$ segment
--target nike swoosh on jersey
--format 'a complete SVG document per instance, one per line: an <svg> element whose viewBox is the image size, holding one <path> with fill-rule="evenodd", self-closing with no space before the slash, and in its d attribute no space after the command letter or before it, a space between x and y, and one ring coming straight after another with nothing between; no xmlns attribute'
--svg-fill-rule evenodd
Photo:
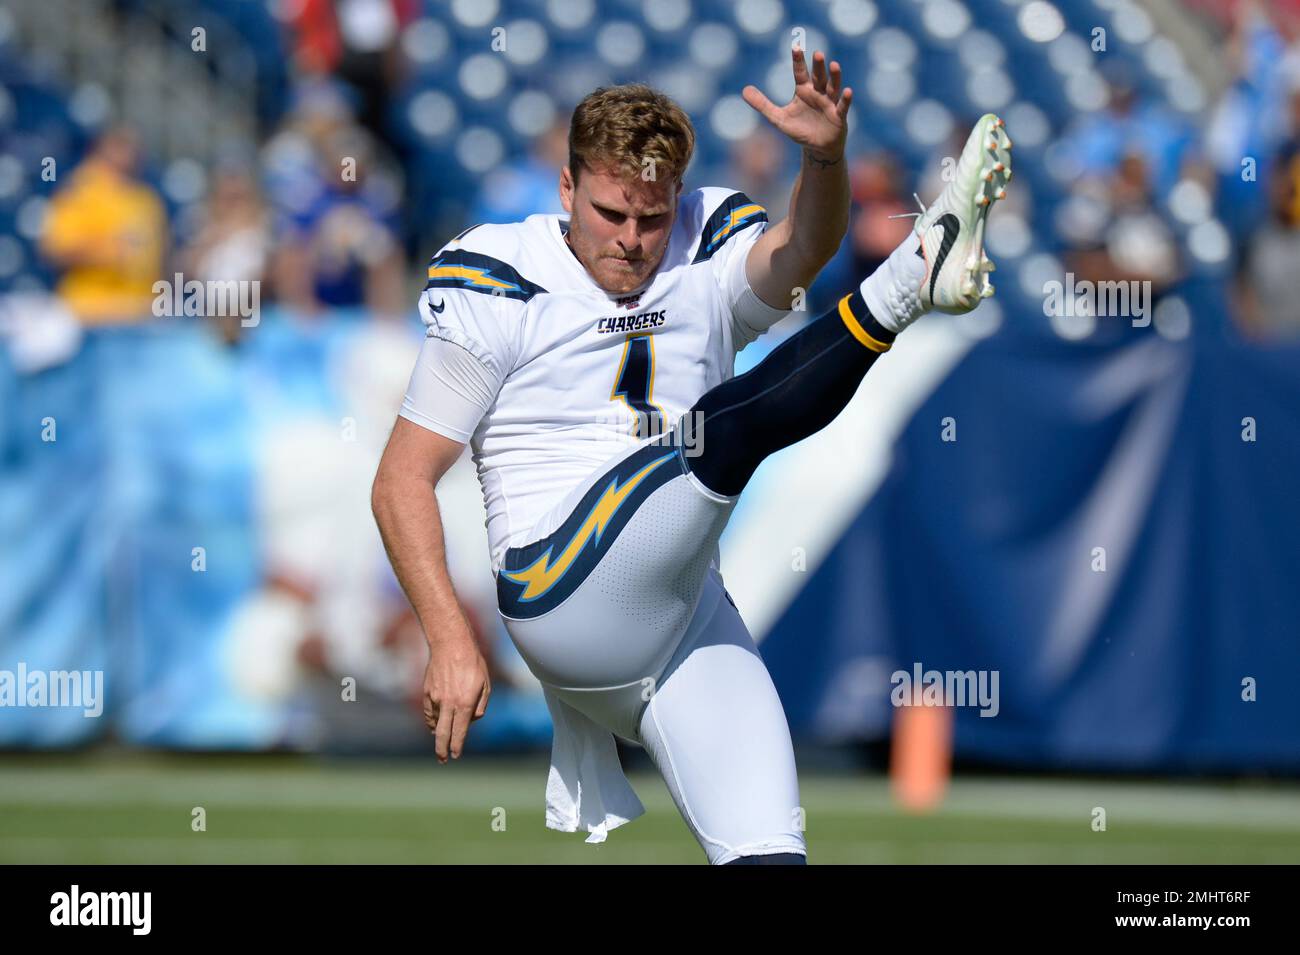
<svg viewBox="0 0 1300 955"><path fill-rule="evenodd" d="M617 477L611 480L578 529L555 561L551 563L552 549L548 549L541 557L522 570L512 572L502 571L500 575L513 582L526 585L517 598L519 602L533 601L546 594L568 572L594 535L598 546L606 528L620 508L649 475L678 454L676 449L658 456L620 484Z"/></svg>
<svg viewBox="0 0 1300 955"><path fill-rule="evenodd" d="M430 301L430 309L435 313L440 313L444 311L445 307L445 301L441 301L435 305Z"/></svg>

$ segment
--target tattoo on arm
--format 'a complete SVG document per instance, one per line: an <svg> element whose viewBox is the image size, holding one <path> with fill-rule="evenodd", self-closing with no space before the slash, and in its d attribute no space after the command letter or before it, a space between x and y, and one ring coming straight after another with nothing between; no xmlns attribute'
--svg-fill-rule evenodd
<svg viewBox="0 0 1300 955"><path fill-rule="evenodd" d="M843 155L833 160L822 159L816 156L809 150L805 149L804 152L805 157L814 165L822 169L829 168L838 164L843 160Z"/></svg>

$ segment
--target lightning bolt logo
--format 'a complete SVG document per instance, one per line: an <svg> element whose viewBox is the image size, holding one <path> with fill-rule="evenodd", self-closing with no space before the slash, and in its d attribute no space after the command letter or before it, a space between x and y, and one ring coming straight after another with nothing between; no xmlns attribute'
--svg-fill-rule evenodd
<svg viewBox="0 0 1300 955"><path fill-rule="evenodd" d="M756 214L764 212L763 207L757 204L740 206L731 211L725 224L713 234L708 242L710 248L720 243L734 230L741 227L746 219Z"/></svg>
<svg viewBox="0 0 1300 955"><path fill-rule="evenodd" d="M522 291L518 284L502 280L492 275L490 269L459 264L443 264L440 260L431 264L428 270L428 279L456 279L468 287L491 290L496 289L507 291Z"/></svg>
<svg viewBox="0 0 1300 955"><path fill-rule="evenodd" d="M620 486L617 477L612 479L588 515L555 562L551 562L552 549L548 549L543 555L526 568L512 572L502 572L503 577L526 586L518 598L521 603L535 600L548 592L564 575L584 549L594 533L597 545L607 526L622 505L637 487L654 471L678 453L674 450L650 462L631 476Z"/></svg>

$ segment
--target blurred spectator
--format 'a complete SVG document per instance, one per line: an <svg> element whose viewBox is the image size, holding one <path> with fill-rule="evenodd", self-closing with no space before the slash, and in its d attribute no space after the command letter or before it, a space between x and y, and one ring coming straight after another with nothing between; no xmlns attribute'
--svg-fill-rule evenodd
<svg viewBox="0 0 1300 955"><path fill-rule="evenodd" d="M1137 153L1128 153L1106 182L1098 184L1082 183L1071 202L1075 208L1064 213L1067 223L1063 231L1076 247L1065 258L1077 281L1150 283L1151 305L1171 286L1182 277L1183 270L1176 238L1171 228L1157 210L1145 158Z"/></svg>
<svg viewBox="0 0 1300 955"><path fill-rule="evenodd" d="M537 213L563 213L558 187L560 171L568 161L568 121L557 121L545 132L535 138L527 155L490 172L484 178L469 214L469 223L513 223Z"/></svg>
<svg viewBox="0 0 1300 955"><path fill-rule="evenodd" d="M1103 72L1108 84L1108 107L1094 114L1086 114L1067 131L1061 155L1079 163L1081 176L1102 179L1109 177L1129 155L1138 154L1149 171L1150 184L1158 197L1165 197L1180 177L1185 162L1191 157L1194 135L1192 128L1163 105L1146 101L1139 94L1132 70L1122 60L1106 60Z"/></svg>
<svg viewBox="0 0 1300 955"><path fill-rule="evenodd" d="M1270 218L1252 236L1238 280L1239 321L1243 334L1254 339L1293 339L1300 335L1300 191L1300 146L1294 143L1281 156L1270 184ZM1300 109L1300 94L1295 100Z"/></svg>
<svg viewBox="0 0 1300 955"><path fill-rule="evenodd" d="M154 284L162 275L167 238L167 222L164 206L153 188L135 178L140 146L133 130L117 126L101 136L82 163L71 172L69 183L50 200L41 240L41 251L62 274L56 291L76 316L86 324L138 321L150 316Z"/></svg>
<svg viewBox="0 0 1300 955"><path fill-rule="evenodd" d="M1293 108L1289 118L1286 112L1287 99L1300 93L1300 45L1293 43L1288 53L1285 39L1263 7L1253 4L1239 4L1225 58L1233 66L1235 77L1214 108L1205 133L1206 151L1217 176L1220 214L1235 237L1243 241L1269 214L1269 192L1261 187L1273 174L1273 161L1287 136L1300 134L1300 110Z"/></svg>
<svg viewBox="0 0 1300 955"><path fill-rule="evenodd" d="M914 225L906 214L915 210L903 197L900 173L894 160L885 153L856 160L850 171L852 195L854 207L849 231L854 274L864 277L874 272L906 237Z"/></svg>
<svg viewBox="0 0 1300 955"><path fill-rule="evenodd" d="M282 303L303 313L315 313L326 307L365 307L381 315L398 315L408 307L404 286L404 257L394 224L398 193L392 183L375 173L376 162L372 140L360 130L352 127L331 137L317 157L316 178L309 186L312 197L302 209L282 209L277 228L277 249L273 268L277 292Z"/></svg>
<svg viewBox="0 0 1300 955"><path fill-rule="evenodd" d="M1276 166L1279 175L1283 180L1284 189L1288 176L1293 188L1297 171L1297 163L1300 159L1300 76L1291 93L1290 104L1290 125L1291 135L1279 150ZM1300 194L1293 190L1291 196L1290 214L1294 220L1300 220Z"/></svg>
<svg viewBox="0 0 1300 955"><path fill-rule="evenodd" d="M267 268L271 241L269 216L262 203L254 177L247 169L227 166L217 171L211 193L198 218L202 226L179 255L177 266L186 277L204 281L261 282ZM238 315L221 321L222 334L229 342L238 337L241 327Z"/></svg>
<svg viewBox="0 0 1300 955"><path fill-rule="evenodd" d="M273 203L278 217L304 217L327 189L327 173L322 164L322 158L336 139L354 125L354 114L346 88L331 80L318 78L299 82L293 90L291 105L280 128L264 147L262 157L266 193ZM332 174L338 175L337 165Z"/></svg>
<svg viewBox="0 0 1300 955"><path fill-rule="evenodd" d="M1289 25L1293 34L1300 31L1300 0L1183 0L1184 4L1200 13L1217 19L1222 27L1231 27L1233 19L1239 19L1243 13L1257 11L1268 11L1281 23Z"/></svg>
<svg viewBox="0 0 1300 955"><path fill-rule="evenodd" d="M419 12L419 0L300 0L292 9L289 25L294 34L295 58L300 69L309 74L334 73L355 89L361 98L360 121L377 137L384 138L388 132L387 114L389 91L395 84L402 60L396 51L401 29L413 20Z"/></svg>

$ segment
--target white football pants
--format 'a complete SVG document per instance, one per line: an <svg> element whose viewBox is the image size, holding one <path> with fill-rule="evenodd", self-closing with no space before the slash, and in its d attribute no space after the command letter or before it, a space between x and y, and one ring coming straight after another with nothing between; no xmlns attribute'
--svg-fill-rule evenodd
<svg viewBox="0 0 1300 955"><path fill-rule="evenodd" d="M645 443L595 473L539 523L530 544L508 551L498 578L499 605L508 633L533 673L567 703L622 738L643 745L659 770L680 813L714 865L746 855L806 853L793 752L788 725L772 680L711 559L737 500L710 492L687 469L679 449Z"/></svg>

